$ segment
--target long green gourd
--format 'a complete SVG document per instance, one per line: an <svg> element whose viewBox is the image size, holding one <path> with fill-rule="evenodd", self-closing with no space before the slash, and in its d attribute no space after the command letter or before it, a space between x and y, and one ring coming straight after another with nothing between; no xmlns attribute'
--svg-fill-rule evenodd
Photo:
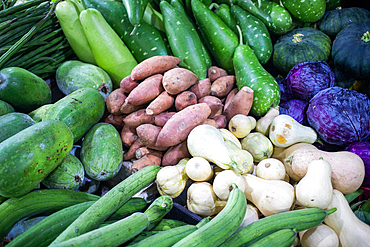
<svg viewBox="0 0 370 247"><path fill-rule="evenodd" d="M104 221L114 212L134 195L147 186L155 179L157 173L161 168L155 165L150 165L133 174L118 184L102 197L72 223L54 240L50 246L54 246L56 244L78 236L97 228Z"/></svg>
<svg viewBox="0 0 370 247"><path fill-rule="evenodd" d="M149 0L122 0L123 3L127 11L130 22L134 27L131 34L132 35L135 33L136 29L138 26L143 20L145 10L148 4Z"/></svg>

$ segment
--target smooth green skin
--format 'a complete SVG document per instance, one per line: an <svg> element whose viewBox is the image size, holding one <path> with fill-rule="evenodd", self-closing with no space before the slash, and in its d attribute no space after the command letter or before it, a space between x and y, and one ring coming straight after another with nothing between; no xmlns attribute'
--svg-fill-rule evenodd
<svg viewBox="0 0 370 247"><path fill-rule="evenodd" d="M155 165L150 165L133 174L115 186L113 188L97 201L62 232L53 242L50 246L54 246L56 244L78 236L95 229L120 207L124 204L133 196L154 181L158 172L162 168ZM77 227L78 231L75 231Z"/></svg>
<svg viewBox="0 0 370 247"><path fill-rule="evenodd" d="M9 113L2 116L0 116L0 143L10 137L27 128L36 123L29 115L23 113L17 112L12 112L14 113Z"/></svg>
<svg viewBox="0 0 370 247"><path fill-rule="evenodd" d="M84 88L76 91L64 97L58 101L53 104L46 112L42 120L43 121L53 119L59 120L66 124L69 128L73 134L74 142L79 141L91 127L100 120L104 113L105 107L105 103L103 98L97 90L89 88Z"/></svg>
<svg viewBox="0 0 370 247"><path fill-rule="evenodd" d="M335 9L341 5L341 0L326 0L326 11L334 10Z"/></svg>
<svg viewBox="0 0 370 247"><path fill-rule="evenodd" d="M212 11L206 7L203 3L198 0L192 0L191 3L194 17L209 50L221 68L225 69L228 73L233 74L234 72L233 62L232 61L235 48L239 45L238 38L234 32Z"/></svg>
<svg viewBox="0 0 370 247"><path fill-rule="evenodd" d="M113 125L105 123L96 123L86 134L82 143L80 155L80 159L89 177L99 181L105 181L115 176L121 168L123 158L122 154L123 150L121 138L119 133Z"/></svg>
<svg viewBox="0 0 370 247"><path fill-rule="evenodd" d="M147 0L122 0L123 3L127 11L130 22L132 25L136 26L142 22L145 10L147 5L149 1Z"/></svg>
<svg viewBox="0 0 370 247"><path fill-rule="evenodd" d="M233 5L231 8L231 15L234 17L237 24L242 30L243 41L251 47L255 54L261 64L266 64L272 56L273 47L271 38L268 29L262 21L245 11L237 5Z"/></svg>
<svg viewBox="0 0 370 247"><path fill-rule="evenodd" d="M303 0L282 0L282 2L284 6L289 12L292 16L302 22L315 22L319 20L324 14L326 9L326 0L307 0L301 1Z"/></svg>
<svg viewBox="0 0 370 247"><path fill-rule="evenodd" d="M284 247L288 247L292 246L296 239L296 237L297 233L292 229L281 229L283 230L278 230L265 237L254 243L248 246L253 247L266 247L275 246Z"/></svg>
<svg viewBox="0 0 370 247"><path fill-rule="evenodd" d="M45 81L41 78L34 74L22 68L16 67L8 67L10 68L5 68L0 71L0 99L5 101L12 105L16 109L23 112L29 112L45 104L50 103L51 99L51 91L49 87Z"/></svg>
<svg viewBox="0 0 370 247"><path fill-rule="evenodd" d="M188 224L182 221L170 219L163 219L151 230L158 231L163 231L167 230L181 226L187 225Z"/></svg>
<svg viewBox="0 0 370 247"><path fill-rule="evenodd" d="M85 63L77 60L70 60L62 63L58 68L56 72L56 82L59 89L66 95L70 94L75 91L82 88L92 88L99 91L103 98L107 98L113 89L113 85L111 80L108 74L104 70L99 67L92 64Z"/></svg>
<svg viewBox="0 0 370 247"><path fill-rule="evenodd" d="M114 88L119 88L122 79L131 74L132 69L138 64L130 51L120 38L116 32L112 29L99 11L95 9L89 8L90 9L83 10L80 15L80 21L89 44L94 57L98 66L107 72L112 80Z"/></svg>
<svg viewBox="0 0 370 247"><path fill-rule="evenodd" d="M234 33L238 35L238 30L236 26L237 25L236 22L235 18L231 15L231 11L230 6L229 6L226 4L220 4L214 11L214 12Z"/></svg>
<svg viewBox="0 0 370 247"><path fill-rule="evenodd" d="M326 61L330 58L331 48L331 41L330 37L325 34L321 31L314 29L310 27L300 28L294 29L285 34L278 39L274 45L273 58L273 65L285 76L294 66L300 62L308 61L310 60L315 61L322 60ZM304 35L299 42L294 42L295 39L293 35L300 34Z"/></svg>
<svg viewBox="0 0 370 247"><path fill-rule="evenodd" d="M203 53L202 44L201 40L196 30L188 18L182 13L176 9L167 2L163 0L160 4L161 11L164 19L164 23L166 32L168 39L173 55L181 59L179 66L183 67L191 71L197 75L199 80L206 78L207 74L208 65L205 58L210 56Z"/></svg>
<svg viewBox="0 0 370 247"><path fill-rule="evenodd" d="M146 230L152 230L163 218L172 208L173 206L173 201L171 197L166 195L162 195L154 200L150 205L145 211L144 213L148 216L149 222L147 228L146 226Z"/></svg>
<svg viewBox="0 0 370 247"><path fill-rule="evenodd" d="M0 100L0 116L2 116L8 113L15 112L15 109L8 103L2 100Z"/></svg>
<svg viewBox="0 0 370 247"><path fill-rule="evenodd" d="M7 235L7 234L15 223L24 218L40 214L46 214L55 212L67 207L84 202L91 201L95 201L99 199L99 196L83 192L70 190L50 189L46 189L44 190L34 190L19 198L11 198L0 204L0 237L2 238Z"/></svg>
<svg viewBox="0 0 370 247"><path fill-rule="evenodd" d="M41 122L48 109L53 105L51 104L46 104L42 106L27 114L36 122Z"/></svg>
<svg viewBox="0 0 370 247"><path fill-rule="evenodd" d="M73 140L72 133L63 122L55 120L50 120L37 123L21 131L2 142L0 146L0 177L0 195L6 197L18 197L24 195L32 190L51 172L60 164L65 156L72 150L73 144Z"/></svg>
<svg viewBox="0 0 370 247"><path fill-rule="evenodd" d="M272 108L276 107L280 102L280 89L278 84L272 75L267 72L260 63L254 53L252 49L247 45L241 45L236 48L234 56L234 64L237 87L240 89L245 86L250 87L254 92L253 105L252 103L251 113L256 116L263 116Z"/></svg>
<svg viewBox="0 0 370 247"><path fill-rule="evenodd" d="M236 0L236 4L246 11L250 13L261 20L271 32L277 35L281 35L285 33L291 29L292 23L292 18L289 12L285 8L278 4L274 2L267 0L261 0L261 6L259 6L258 0Z"/></svg>
<svg viewBox="0 0 370 247"><path fill-rule="evenodd" d="M148 58L159 55L169 55L165 42L159 30L145 22L141 22L137 27L134 35L130 35L134 27L129 21L127 12L123 4L114 0L82 0L87 8L93 8L98 10L103 16L108 23L123 41L129 49L137 61L137 62L141 62Z"/></svg>
<svg viewBox="0 0 370 247"><path fill-rule="evenodd" d="M78 158L73 155L69 153L64 158L61 164L48 175L42 182L47 188L52 189L70 189L74 190L79 188L84 178L84 168L82 164Z"/></svg>

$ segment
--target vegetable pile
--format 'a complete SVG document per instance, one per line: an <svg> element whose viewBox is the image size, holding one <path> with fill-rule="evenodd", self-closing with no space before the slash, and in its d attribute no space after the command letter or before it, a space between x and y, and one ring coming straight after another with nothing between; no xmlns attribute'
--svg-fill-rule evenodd
<svg viewBox="0 0 370 247"><path fill-rule="evenodd" d="M338 8L342 1L332 0L281 1L259 0L190 0L144 0L138 1L118 0L31 0L25 1L3 0L0 4L0 226L1 246L285 246L322 246L329 241L332 246L367 246L370 240L370 187L370 75L368 67L370 43L370 11L359 7Z"/></svg>

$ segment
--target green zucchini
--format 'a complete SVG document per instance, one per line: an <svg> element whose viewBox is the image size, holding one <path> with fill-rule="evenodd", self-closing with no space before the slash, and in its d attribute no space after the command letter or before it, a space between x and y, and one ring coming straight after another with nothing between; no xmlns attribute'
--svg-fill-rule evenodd
<svg viewBox="0 0 370 247"><path fill-rule="evenodd" d="M233 184L233 188L230 194L225 207L212 220L207 223L203 225L198 229L181 240L172 246L174 247L185 246L218 246L234 233L240 225L245 215L247 202L244 193Z"/></svg>
<svg viewBox="0 0 370 247"><path fill-rule="evenodd" d="M126 242L125 246L131 246L136 244L141 241L154 235L162 231L154 231L156 230L147 231L145 230L141 232L141 233L131 240L127 242Z"/></svg>
<svg viewBox="0 0 370 247"><path fill-rule="evenodd" d="M148 216L149 220L148 226L147 226L146 230L152 230L152 228L159 223L168 212L172 209L173 205L173 201L171 197L166 195L162 195L153 201L148 208L144 213Z"/></svg>
<svg viewBox="0 0 370 247"><path fill-rule="evenodd" d="M23 218L32 216L43 213L51 213L76 204L84 202L97 200L99 196L90 194L88 193L70 190L50 189L44 190L36 190L18 198L11 198L0 204L0 236L1 238L5 236L16 222Z"/></svg>
<svg viewBox="0 0 370 247"><path fill-rule="evenodd" d="M151 230L158 231L163 231L171 229L182 226L186 225L188 224L182 221L171 219L163 219Z"/></svg>
<svg viewBox="0 0 370 247"><path fill-rule="evenodd" d="M118 184L96 202L63 231L53 242L50 246L54 246L56 244L83 234L96 228L121 206L129 200L133 196L148 185L155 179L156 175L161 168L156 165L150 165L133 174Z"/></svg>
<svg viewBox="0 0 370 247"><path fill-rule="evenodd" d="M273 246L284 247L288 247L292 246L296 239L297 232L293 229L282 229L276 231L269 235L268 235L254 243L250 245L247 246L252 247L269 247Z"/></svg>
<svg viewBox="0 0 370 247"><path fill-rule="evenodd" d="M334 211L333 209L326 211L320 208L307 208L305 209L295 210L281 213L269 216L258 220L246 226L240 230L234 233L220 246L225 247L235 247L247 245L251 244L268 235L278 230L285 229L293 229L297 232L299 232L316 226L323 222L326 216Z"/></svg>

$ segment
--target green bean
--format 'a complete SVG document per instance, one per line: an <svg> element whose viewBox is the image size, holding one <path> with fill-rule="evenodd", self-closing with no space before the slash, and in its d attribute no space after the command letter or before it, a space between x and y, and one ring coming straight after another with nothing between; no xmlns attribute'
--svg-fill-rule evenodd
<svg viewBox="0 0 370 247"><path fill-rule="evenodd" d="M37 17L32 17L15 22L10 25L10 24L6 27L7 26L0 27L0 36L4 34L17 27L22 26L25 24L33 24L38 23L36 22L40 20L44 17L42 16L35 16Z"/></svg>
<svg viewBox="0 0 370 247"><path fill-rule="evenodd" d="M46 2L45 0L31 0L24 3L14 6L13 6L2 11L0 11L0 17L8 16L14 13L16 13L25 9L27 9L33 6L38 5L41 3Z"/></svg>

